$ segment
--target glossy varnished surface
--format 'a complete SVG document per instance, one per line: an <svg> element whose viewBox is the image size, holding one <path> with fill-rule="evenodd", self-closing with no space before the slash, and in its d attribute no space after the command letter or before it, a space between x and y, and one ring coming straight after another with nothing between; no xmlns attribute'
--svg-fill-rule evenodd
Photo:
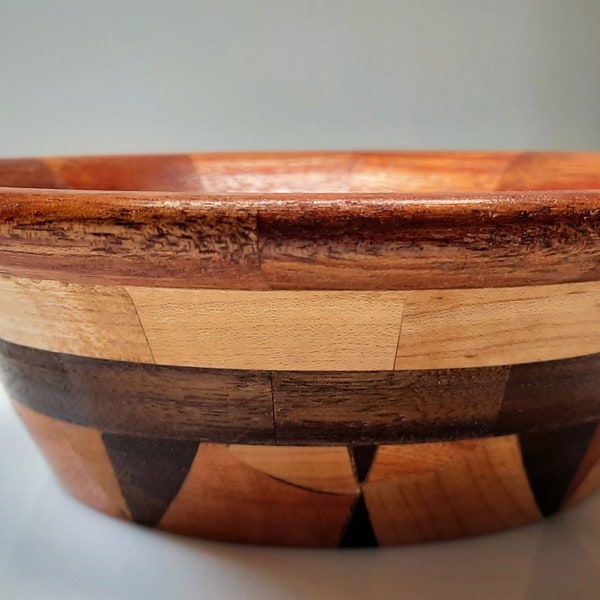
<svg viewBox="0 0 600 600"><path fill-rule="evenodd" d="M216 539L270 544L324 546L388 545L475 535L526 524L580 502L600 483L600 394L600 195L600 154L477 153L344 153L151 156L0 161L0 285L0 357L2 377L18 413L65 488L77 498L103 512L149 526Z"/></svg>
<svg viewBox="0 0 600 600"><path fill-rule="evenodd" d="M407 289L502 286L600 279L597 265L600 249L598 216L600 155L589 153L380 153L277 155L196 155L153 157L54 159L0 162L0 264L5 273L64 280L142 285L150 279L158 286L258 289Z"/></svg>

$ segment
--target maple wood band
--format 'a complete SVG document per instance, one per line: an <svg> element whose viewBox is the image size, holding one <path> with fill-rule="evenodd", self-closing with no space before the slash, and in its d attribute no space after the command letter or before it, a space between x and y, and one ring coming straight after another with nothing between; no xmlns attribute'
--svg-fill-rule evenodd
<svg viewBox="0 0 600 600"><path fill-rule="evenodd" d="M165 366L94 359L51 352L0 342L4 382L13 400L50 417L110 433L224 443L333 445L352 443L391 443L451 440L546 430L589 421L600 416L600 354L569 359L508 366L392 372L292 372L248 371Z"/></svg>
<svg viewBox="0 0 600 600"><path fill-rule="evenodd" d="M184 155L173 157L145 157L0 161L0 225L0 273L87 283L228 289L374 289L381 290L512 286L600 280L600 153L315 153L268 155Z"/></svg>

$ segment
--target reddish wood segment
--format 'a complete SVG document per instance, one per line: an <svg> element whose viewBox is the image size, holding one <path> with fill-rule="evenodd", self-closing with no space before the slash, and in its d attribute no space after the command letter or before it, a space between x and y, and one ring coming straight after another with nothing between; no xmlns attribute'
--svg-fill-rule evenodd
<svg viewBox="0 0 600 600"><path fill-rule="evenodd" d="M599 280L600 228L597 206L600 199L599 154L432 153L318 154L300 155L245 155L56 159L41 161L0 161L0 270L5 273L64 280L139 285L252 289L409 289L501 286ZM373 169L386 174L380 189L373 189ZM47 186L51 189L22 189L18 186ZM361 188L361 176L372 183Z"/></svg>

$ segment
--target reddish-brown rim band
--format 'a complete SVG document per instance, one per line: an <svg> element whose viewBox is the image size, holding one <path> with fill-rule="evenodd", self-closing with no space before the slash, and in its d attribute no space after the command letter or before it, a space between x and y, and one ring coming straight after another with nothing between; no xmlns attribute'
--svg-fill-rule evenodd
<svg viewBox="0 0 600 600"><path fill-rule="evenodd" d="M0 188L0 273L77 282L198 288L247 289L408 289L494 287L600 280L600 191L571 191L430 195L384 194L243 194L219 195L141 192L101 192Z"/></svg>
<svg viewBox="0 0 600 600"><path fill-rule="evenodd" d="M13 399L32 409L58 419L110 433L227 443L328 445L358 443L396 443L451 440L547 430L592 420L600 416L600 354L568 359L509 366L391 372L317 372L249 371L165 366L96 359L56 353L0 342L4 382Z"/></svg>

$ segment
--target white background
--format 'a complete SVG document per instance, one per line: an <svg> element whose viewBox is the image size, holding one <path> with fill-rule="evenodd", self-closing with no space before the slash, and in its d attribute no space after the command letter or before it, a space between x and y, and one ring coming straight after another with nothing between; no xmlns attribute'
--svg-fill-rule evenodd
<svg viewBox="0 0 600 600"><path fill-rule="evenodd" d="M0 156L268 149L487 148L524 149L600 149L600 0L348 0L82 1L0 0ZM600 586L600 495L567 514L542 524L502 534L464 541L393 549L314 551L247 547L188 540L116 522L77 504L60 491L4 400L0 398L0 598L88 599L137 598L314 599L444 598L561 599L598 597Z"/></svg>

